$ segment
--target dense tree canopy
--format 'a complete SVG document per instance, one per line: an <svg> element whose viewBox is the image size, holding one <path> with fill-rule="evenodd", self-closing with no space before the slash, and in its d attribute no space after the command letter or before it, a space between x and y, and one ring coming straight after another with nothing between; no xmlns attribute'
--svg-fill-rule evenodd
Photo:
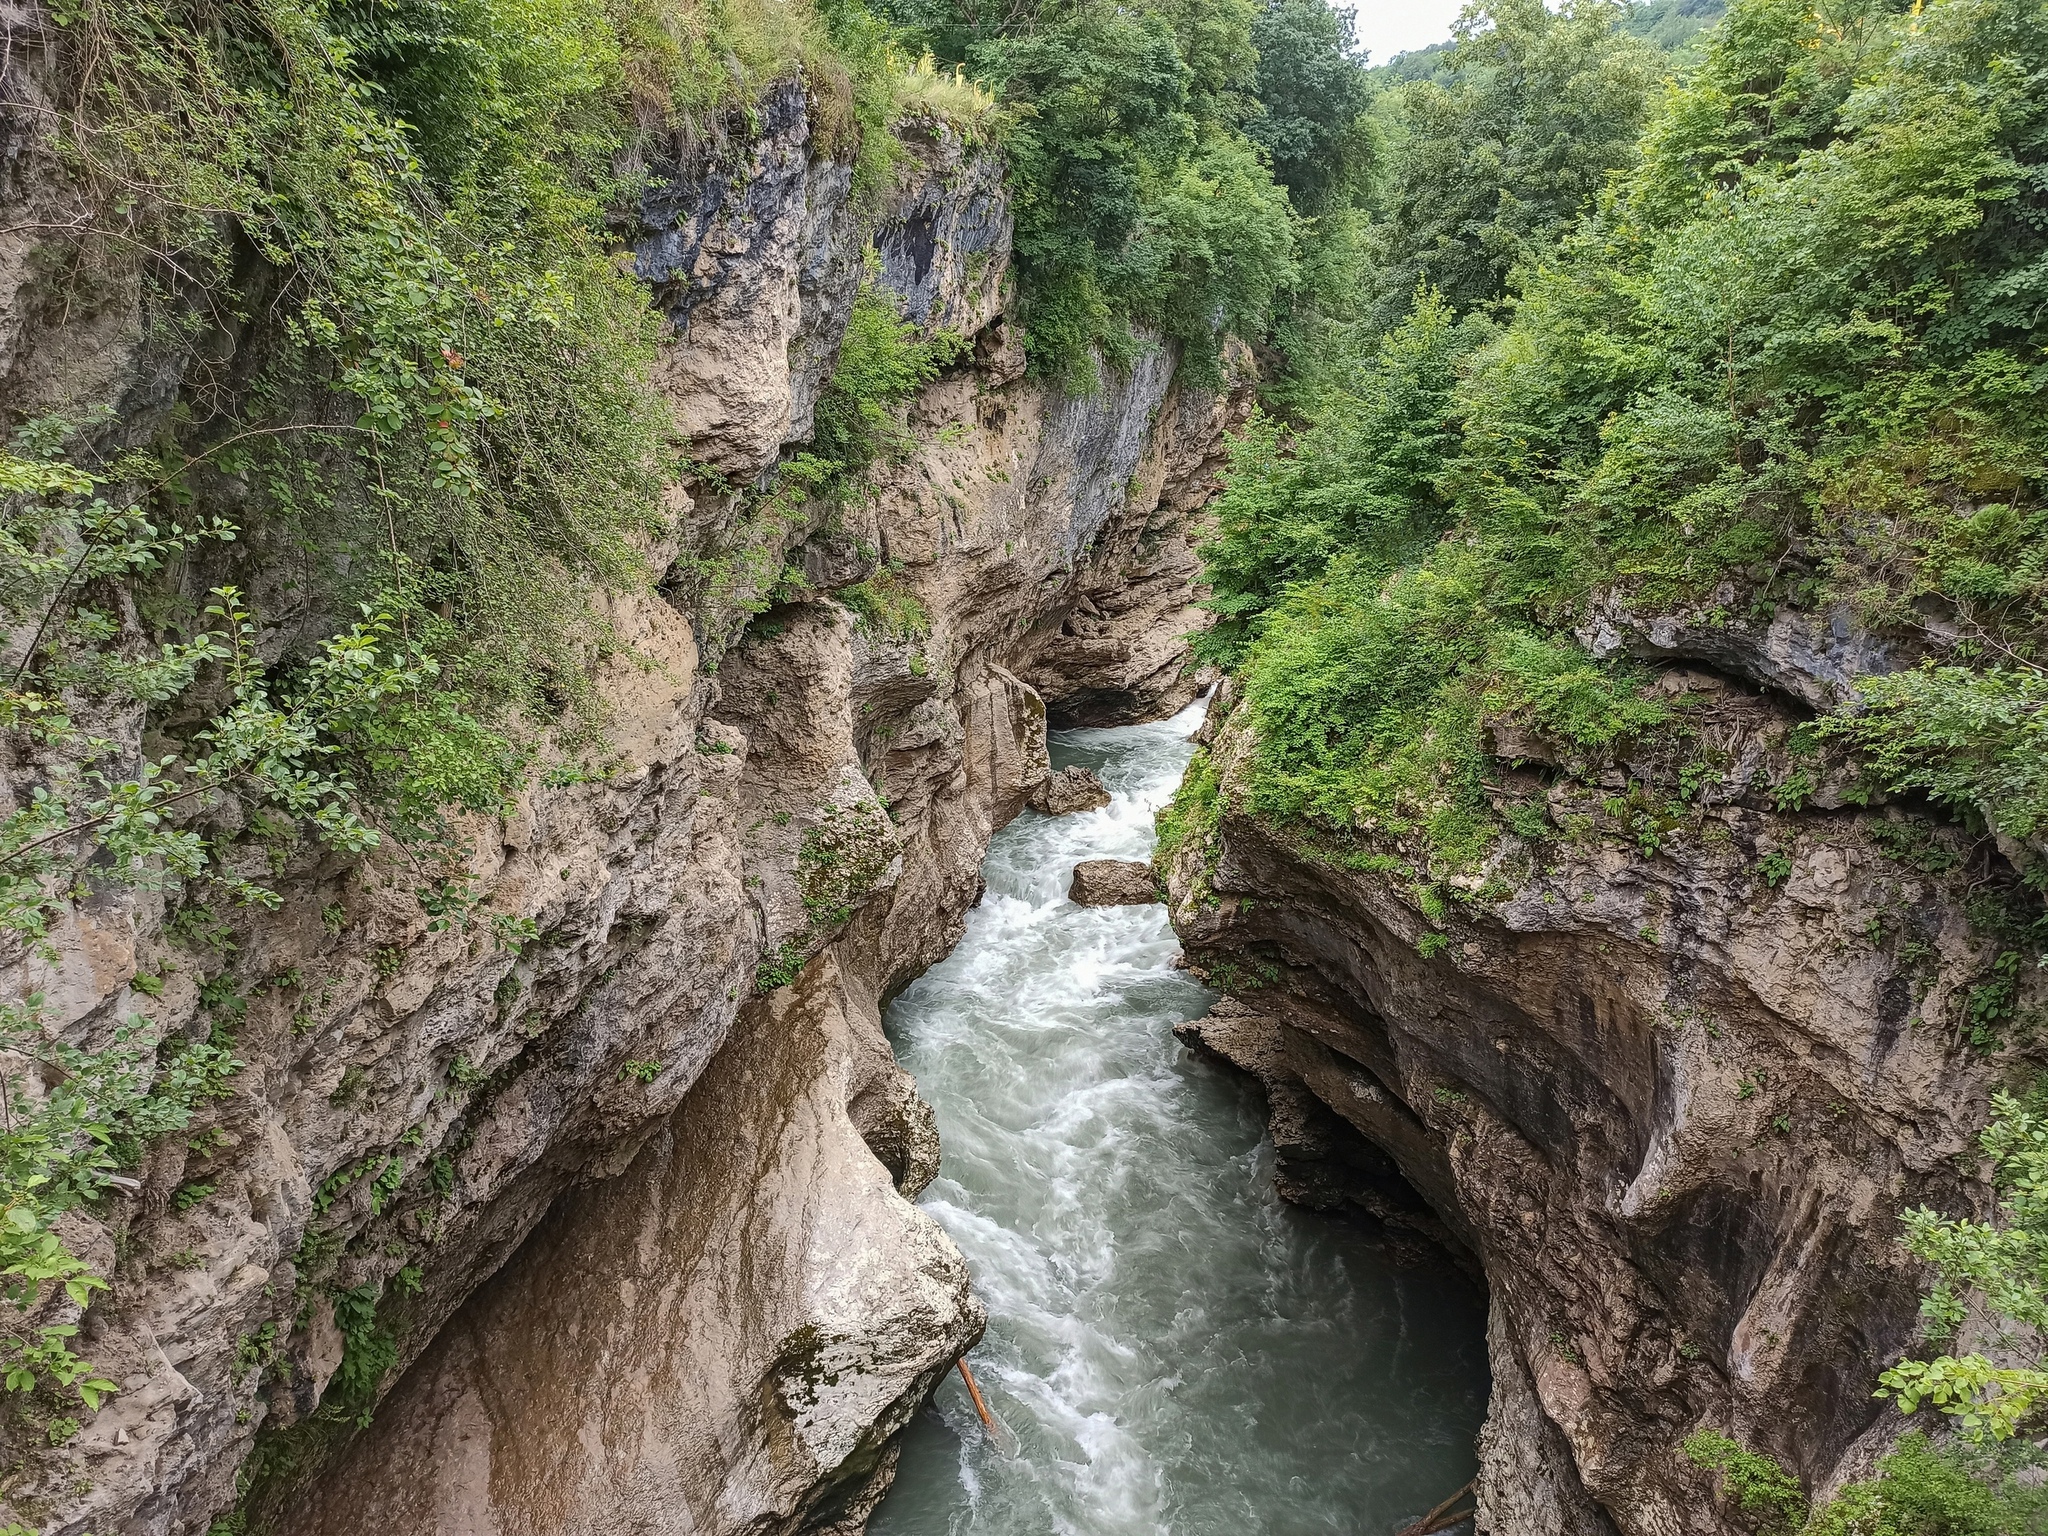
<svg viewBox="0 0 2048 1536"><path fill-rule="evenodd" d="M1322 0L1153 0L1134 6L1095 0L1020 0L1000 7L973 0L889 0L887 11L911 40L996 86L1011 116L1004 138L1011 165L1027 344L1035 366L1085 388L1099 358L1118 364L1129 357L1134 322L1179 342L1195 376L1212 373L1223 333L1261 340L1281 295L1296 285L1305 231L1300 216L1325 206L1363 162L1363 74L1345 22Z"/></svg>
<svg viewBox="0 0 2048 1536"><path fill-rule="evenodd" d="M1375 299L1383 322L1396 317L1425 282L1461 311L1498 298L1514 265L1574 222L1614 170L1630 163L1662 60L1653 48L1618 29L1625 12L1604 0L1574 0L1555 14L1539 0L1501 0L1485 9L1467 11L1441 76L1417 82L1401 91L1393 118L1403 148L1389 177Z"/></svg>
<svg viewBox="0 0 2048 1536"><path fill-rule="evenodd" d="M1652 94L1650 64L1609 13L1574 8L1551 17L1515 0L1463 22L1452 80L1410 85L1383 214L1364 234L1392 256L1407 320L1325 325L1319 336L1345 354L1287 397L1294 429L1256 422L1234 457L1208 553L1221 622L1207 648L1244 667L1277 805L1351 824L1437 825L1448 854L1485 815L1476 731L1489 710L1533 707L1581 742L1648 726L1625 692L1567 638L1588 602L1605 593L1651 611L1689 603L1759 613L1787 605L1843 611L1930 659L1930 668L1866 683L1867 706L1822 724L1865 753L1873 775L1931 792L1962 816L2026 839L2044 823L2033 716L2048 625L2048 539L2041 499L2048 449L2048 13L2028 0L1940 0L1909 15L1882 0L1743 0L1713 34L1700 64ZM1327 683L1358 695L1404 746L1400 792L1387 789L1388 759L1316 698ZM1405 691L1382 697L1373 679L1397 657Z"/></svg>
<svg viewBox="0 0 2048 1536"><path fill-rule="evenodd" d="M1333 11L1321 0L1273 0L1258 13L1250 33L1258 58L1255 89L1258 109L1246 122L1246 134L1269 153L1275 177L1287 188L1297 208L1311 214L1322 211L1364 167L1364 129L1360 120L1369 102L1367 78L1356 55L1352 17Z"/></svg>

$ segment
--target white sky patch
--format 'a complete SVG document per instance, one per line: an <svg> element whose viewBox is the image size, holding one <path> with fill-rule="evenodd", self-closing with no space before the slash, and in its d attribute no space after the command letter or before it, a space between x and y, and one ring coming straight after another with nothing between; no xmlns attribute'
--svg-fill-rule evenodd
<svg viewBox="0 0 2048 1536"><path fill-rule="evenodd" d="M1447 40L1462 6L1462 0L1356 0L1355 13L1358 43L1369 52L1372 64L1388 63L1398 54Z"/></svg>

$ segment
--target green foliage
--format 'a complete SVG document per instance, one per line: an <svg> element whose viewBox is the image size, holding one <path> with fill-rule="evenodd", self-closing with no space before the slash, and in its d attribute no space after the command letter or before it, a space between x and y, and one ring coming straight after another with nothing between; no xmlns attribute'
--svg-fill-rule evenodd
<svg viewBox="0 0 2048 1536"><path fill-rule="evenodd" d="M1005 141L1014 179L1015 247L1026 290L1027 342L1039 367L1084 387L1091 384L1093 346L1106 342L1118 358L1127 352L1128 304L1124 258L1144 211L1143 185L1162 168L1172 168L1192 149L1196 130L1187 110L1190 73L1170 28L1161 16L1088 4L1019 37L992 41L980 54L1008 97L1026 104Z"/></svg>
<svg viewBox="0 0 2048 1536"><path fill-rule="evenodd" d="M1621 24L1624 30L1668 52L1682 47L1695 39L1703 29L1711 26L1726 13L1726 0L1633 0Z"/></svg>
<svg viewBox="0 0 2048 1536"><path fill-rule="evenodd" d="M1375 286L1379 325L1391 325L1425 284L1461 313L1500 297L1511 269L1573 223L1613 170L1630 164L1659 64L1654 49L1616 29L1623 9L1604 0L1574 0L1555 13L1537 0L1495 0L1467 7L1438 75L1406 85L1385 97L1389 134L1401 147L1391 171Z"/></svg>
<svg viewBox="0 0 2048 1536"><path fill-rule="evenodd" d="M120 1167L131 1166L154 1140L185 1130L201 1105L230 1091L229 1080L240 1065L225 1048L210 1041L169 1044L139 1015L113 1030L111 1043L90 1052L49 1039L43 1024L40 994L0 1005L0 1049L10 1060L0 1087L7 1105L6 1128L0 1135L0 1328L0 1358L8 1391L30 1391L41 1381L74 1392L91 1410L117 1388L69 1348L77 1326L49 1320L43 1308L54 1290L82 1309L108 1283L65 1247L53 1228L61 1216L104 1194ZM46 1070L34 1081L14 1063L35 1063Z"/></svg>
<svg viewBox="0 0 2048 1536"><path fill-rule="evenodd" d="M1860 682L1858 699L1815 735L1864 754L1866 784L1926 794L2010 847L2030 848L2042 824L2039 657L2048 626L2043 486L2048 480L2048 178L2048 14L2020 0L1937 0L1909 17L1873 0L1821 7L1739 0L1691 70L1652 101L1653 55L1617 30L1619 10L1518 4L1469 12L1434 78L1396 87L1379 108L1377 218L1331 215L1311 251L1319 273L1282 332L1296 371L1275 397L1287 419L1256 418L1235 447L1205 556L1220 622L1200 646L1239 674L1259 742L1249 778L1253 808L1347 838L1416 839L1431 863L1470 867L1495 836L1483 727L1510 713L1557 745L1569 773L1681 722L1574 640L1597 597L1649 616L1685 606L1709 623L1764 620L1784 605L1841 612L1938 656L1926 667ZM1660 802L1618 812L1646 853L1679 824ZM1817 792L1819 768L1798 763L1770 792L1779 812L1801 812ZM2011 978L1990 977L1981 1001L2010 1013ZM1371 305L1331 298L1358 282L1385 282ZM1790 861L1767 853L1759 873L1775 885Z"/></svg>
<svg viewBox="0 0 2048 1536"><path fill-rule="evenodd" d="M1716 35L1701 74L1669 94L1645 139L1642 163L1590 221L1527 271L1512 326L1478 361L1465 394L1467 454L1458 471L1460 498L1564 602L1596 583L1624 584L1644 604L1698 599L1722 582L1782 579L1795 538L1802 578L1767 597L1854 604L1876 623L1897 622L1923 594L1960 606L1973 624L2017 638L2035 623L2028 509L2048 435L2036 375L2042 309L2010 301L2033 288L2042 234L2030 168L2048 158L2048 118L2028 82L2048 57L2048 29L2037 8L1991 0L1946 0L1915 26L1872 4L1829 15L1765 0L1744 0Z"/></svg>
<svg viewBox="0 0 2048 1536"><path fill-rule="evenodd" d="M929 616L920 598L892 571L886 569L874 576L836 592L834 598L852 612L858 625L867 632L897 640L917 639L929 635L931 628Z"/></svg>
<svg viewBox="0 0 2048 1536"><path fill-rule="evenodd" d="M1928 1336L1937 1341L1954 1337L1976 1306L2000 1323L2016 1323L2037 1333L2048 1328L2048 1119L2036 1103L2001 1093L1993 1095L1993 1118L1981 1137L1982 1152L1994 1163L1993 1179L2002 1196L1995 1221L1943 1218L1926 1206L1901 1213L1907 1249L1935 1269L1937 1278L1921 1308ZM2048 1371L2037 1363L1999 1364L1979 1353L1902 1361L1882 1375L1880 1396L1893 1397L1904 1414L1928 1403L1956 1420L1965 1438L1986 1445L2009 1439L2028 1424L2048 1387Z"/></svg>
<svg viewBox="0 0 2048 1536"><path fill-rule="evenodd" d="M1963 667L1930 665L1909 671L1858 680L1861 712L1834 716L1821 722L1822 732L1862 750L1871 776L1889 790L1921 791L1970 822L2022 842L2038 839L2048 820L2048 674L2033 668L1995 666L1982 672Z"/></svg>
<svg viewBox="0 0 2048 1536"><path fill-rule="evenodd" d="M1201 548L1219 623L1196 642L1199 656L1227 664L1239 662L1267 612L1290 585L1318 577L1340 551L1348 556L1358 581L1414 558L1442 530L1448 511L1435 483L1458 440L1452 398L1462 340L1443 301L1425 291L1411 317L1387 336L1359 375L1314 399L1311 419L1290 436L1277 420L1257 414L1232 446L1222 494L1213 505L1215 537Z"/></svg>
<svg viewBox="0 0 2048 1536"><path fill-rule="evenodd" d="M878 887L901 851L881 806L872 800L824 807L817 822L805 831L798 850L797 889L814 930L833 928L847 921L858 904Z"/></svg>
<svg viewBox="0 0 2048 1536"><path fill-rule="evenodd" d="M1668 718L1665 706L1639 696L1629 680L1590 663L1574 646L1501 621L1481 599L1484 567L1457 546L1445 544L1429 562L1384 576L1341 555L1322 579L1290 589L1243 668L1246 702L1259 739L1251 776L1250 805L1266 815L1396 839L1417 836L1446 870L1472 866L1497 830L1487 792L1481 726L1490 718L1521 714L1554 739L1595 751L1655 729Z"/></svg>
<svg viewBox="0 0 2048 1536"><path fill-rule="evenodd" d="M358 1428L368 1425L383 1378L396 1366L400 1352L395 1338L379 1324L377 1315L384 1288L378 1283L367 1283L332 1294L333 1319L344 1340L344 1353L321 1404L323 1414L352 1420Z"/></svg>
<svg viewBox="0 0 2048 1536"><path fill-rule="evenodd" d="M802 946L791 940L785 940L776 950L762 956L756 965L755 988L756 995L764 995L792 983L801 972L805 958Z"/></svg>
<svg viewBox="0 0 2048 1536"><path fill-rule="evenodd" d="M1268 155L1281 156L1307 207L1353 179L1360 92L1342 24L1319 0L1293 0L1278 14L1249 0L1149 0L1130 6L1099 0L1024 0L998 14L970 0L891 0L886 9L917 44L997 85L1003 104L999 133L1009 163L1025 342L1033 370L1084 392L1096 387L1099 363L1124 366L1134 357L1136 323L1180 344L1191 379L1214 382L1223 335L1263 337L1279 296L1295 278L1296 221L1286 188L1275 181ZM1263 72L1255 35L1272 44Z"/></svg>
<svg viewBox="0 0 2048 1536"><path fill-rule="evenodd" d="M816 406L810 455L826 467L823 490L847 500L866 488L868 471L875 462L901 463L914 443L900 416L901 408L952 359L959 345L955 337L922 344L891 298L868 277L857 292L833 373Z"/></svg>
<svg viewBox="0 0 2048 1536"><path fill-rule="evenodd" d="M1361 190L1371 145L1361 118L1370 100L1367 78L1355 48L1353 15L1332 9L1322 0L1276 0L1262 7L1252 24L1250 40L1258 55L1253 89L1259 108L1245 120L1245 134L1269 154L1275 179L1285 186L1295 207L1305 214L1321 213L1343 194Z"/></svg>
<svg viewBox="0 0 2048 1536"><path fill-rule="evenodd" d="M1686 1458L1696 1466L1720 1473L1722 1490L1746 1514L1755 1518L1760 1532L1790 1534L1802 1529L1807 1515L1807 1502L1801 1483L1772 1458L1743 1448L1736 1440L1704 1428L1689 1436L1681 1445Z"/></svg>
<svg viewBox="0 0 2048 1536"><path fill-rule="evenodd" d="M1189 763L1171 800L1161 809L1156 819L1155 862L1164 869L1190 840L1205 845L1216 830L1222 813L1220 778L1206 749L1198 749Z"/></svg>
<svg viewBox="0 0 2048 1536"><path fill-rule="evenodd" d="M1937 1447L1918 1433L1907 1435L1879 1464L1878 1477L1845 1486L1806 1526L1804 1536L2014 1536L2039 1530L2048 1514L2048 1500L2039 1489L2020 1485L1991 1459L1966 1447Z"/></svg>

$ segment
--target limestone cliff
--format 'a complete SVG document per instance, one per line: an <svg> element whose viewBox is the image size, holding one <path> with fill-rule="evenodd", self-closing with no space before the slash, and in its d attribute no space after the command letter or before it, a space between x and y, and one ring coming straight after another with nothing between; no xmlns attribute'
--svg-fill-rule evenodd
<svg viewBox="0 0 2048 1536"><path fill-rule="evenodd" d="M1094 720L1170 713L1195 693L1182 645L1196 571L1186 533L1241 397L1179 388L1165 348L1081 398L1028 379L1005 313L1010 226L999 165L934 119L904 125L905 156L878 216L856 215L848 161L819 147L805 88L787 84L708 138L646 146L647 193L617 224L669 325L660 376L698 471L671 493L679 517L661 595L611 600L616 646L595 680L614 722L603 773L528 787L511 816L468 821L478 904L463 923L430 916L398 863L293 852L276 878L283 902L218 926L168 921L175 892L109 896L53 936L56 959L8 956L7 988L44 991L67 1039L90 1040L132 1013L202 1036L234 1000L234 1094L151 1154L136 1192L75 1223L74 1240L115 1282L82 1316L82 1346L122 1390L65 1446L34 1445L17 1417L1 1514L48 1532L197 1533L231 1509L308 1532L640 1530L647 1510L684 1508L701 1531L856 1530L893 1467L890 1436L982 1325L957 1252L908 1201L937 1164L929 1114L879 1037L879 1002L954 942L986 840L1044 778L1047 711ZM914 447L865 503L750 523L747 488L804 440L865 267L915 323L967 343L908 413ZM33 260L7 257L2 359L17 381L87 355L108 375L92 388L142 434L171 407L178 361L104 347L127 294L92 313L36 316ZM791 602L701 576L714 562L802 576ZM834 594L879 581L918 622L883 625Z"/></svg>
<svg viewBox="0 0 2048 1536"><path fill-rule="evenodd" d="M1793 777L1796 726L1870 651L1864 640L1716 626L1710 656L1668 624L1641 622L1638 653L1664 664L1655 689L1684 706L1688 740L1587 763L1509 721L1494 729L1488 786L1509 826L1479 873L1423 901L1403 847L1363 852L1249 813L1242 799L1253 732L1226 699L1211 715L1216 794L1170 862L1175 921L1195 965L1238 998L1187 1035L1264 1079L1272 1101L1283 1192L1381 1221L1397 1241L1441 1240L1483 1264L1492 1299L1493 1402L1482 1442L1479 1528L1505 1536L1716 1532L1743 1525L1677 1446L1705 1426L1780 1458L1818 1495L1867 1470L1902 1424L1871 1390L1913 1335L1922 1278L1899 1244L1898 1210L1923 1203L1954 1213L1989 1206L1971 1149L2001 1064L1964 1041L1966 1016L2001 947L1972 916L1973 902L2011 876L1991 847L1911 806L1851 806L1840 767L1803 757L1805 796L1774 791ZM1720 767L1680 797L1681 758Z"/></svg>

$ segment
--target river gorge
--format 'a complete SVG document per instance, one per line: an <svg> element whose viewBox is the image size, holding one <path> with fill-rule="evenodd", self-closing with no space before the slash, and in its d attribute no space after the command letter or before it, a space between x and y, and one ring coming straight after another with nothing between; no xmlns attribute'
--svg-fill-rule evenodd
<svg viewBox="0 0 2048 1536"><path fill-rule="evenodd" d="M2025 1326L1927 1286L2025 1185L2009 1151L2043 1128L2042 705L2041 442L1991 419L2041 395L2039 273L1811 276L1973 241L2039 254L2040 156L2027 140L2048 33L2018 0L1819 10L1737 0L1477 4L1446 47L1371 71L1325 0L870 0L0 1L0 1049L0 1536L1398 1536L1447 1500L1484 1536L2013 1535L2039 1422L2021 1413L2001 1451L1873 1393L1886 1373L1953 1346L1987 1402L2040 1368ZM1997 295L1955 379L1786 385L1805 366L1889 368L1955 295ZM1868 1524L1913 1456L2005 1502L1975 1526ZM1879 397L1911 442L1806 439ZM1793 340L1768 327L1823 288L1836 305ZM1069 897L1087 862L1113 860L1110 906ZM1896 170L1870 144L1962 168Z"/></svg>
<svg viewBox="0 0 2048 1536"><path fill-rule="evenodd" d="M989 1406L1020 1443L1013 1458L989 1445L957 1380L910 1426L895 1487L869 1525L880 1536L943 1532L1344 1531L1411 1521L1472 1478L1474 1441L1486 1399L1483 1295L1447 1258L1402 1260L1353 1224L1297 1210L1278 1199L1260 1105L1239 1081L1185 1051L1171 1026L1206 1013L1215 996L1175 965L1179 947L1160 906L1077 907L1065 898L1069 871L1082 858L1149 858L1153 819L1178 781L1203 711L1201 704L1157 725L1053 733L1052 764L1094 770L1112 795L1108 806L1052 819L1029 811L994 837L984 868L989 887L955 951L892 1002L884 1018L900 1059L935 1107L945 1159L923 1202L961 1247L991 1320L972 1361Z"/></svg>

